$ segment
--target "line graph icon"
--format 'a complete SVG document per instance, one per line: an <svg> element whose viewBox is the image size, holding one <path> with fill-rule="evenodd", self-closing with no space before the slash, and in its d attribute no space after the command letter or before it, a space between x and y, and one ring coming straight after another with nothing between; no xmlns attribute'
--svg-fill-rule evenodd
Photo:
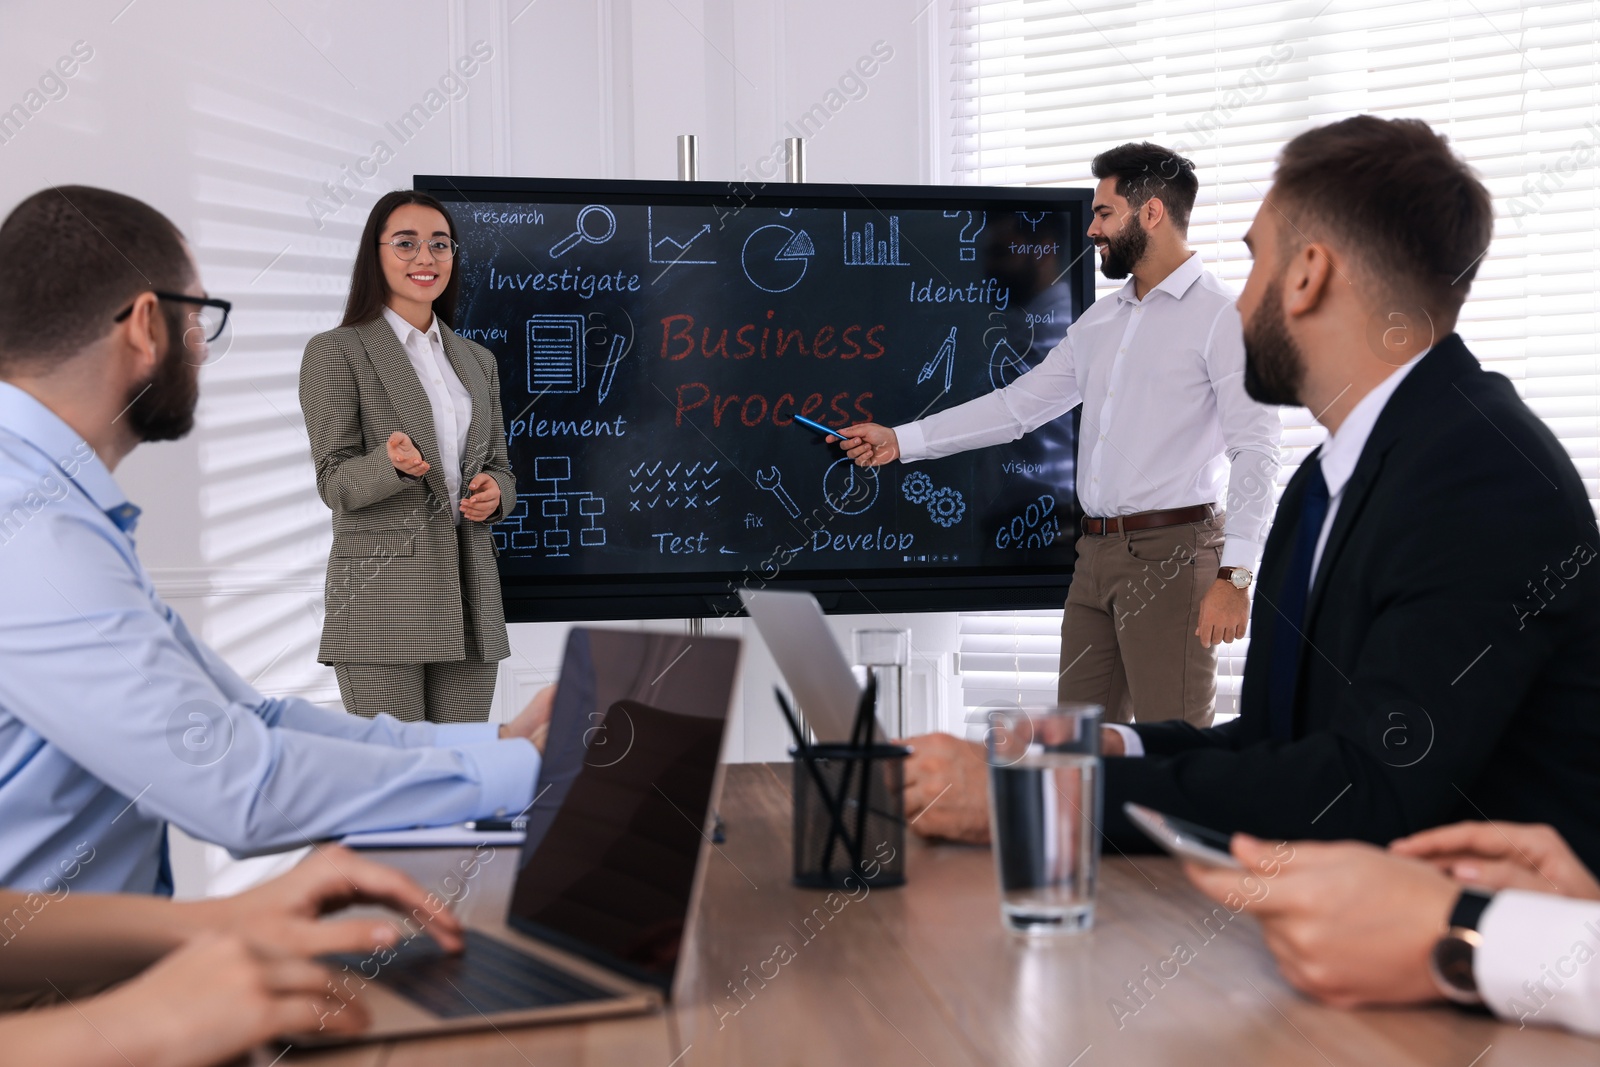
<svg viewBox="0 0 1600 1067"><path fill-rule="evenodd" d="M713 258L690 258L691 250L696 243L711 233L711 223L704 223L697 229L687 234L679 233L675 236L665 230L658 236L652 207L647 207L647 252L649 263L670 265L685 264L713 265L719 262ZM707 255L702 252L695 252L696 257Z"/></svg>

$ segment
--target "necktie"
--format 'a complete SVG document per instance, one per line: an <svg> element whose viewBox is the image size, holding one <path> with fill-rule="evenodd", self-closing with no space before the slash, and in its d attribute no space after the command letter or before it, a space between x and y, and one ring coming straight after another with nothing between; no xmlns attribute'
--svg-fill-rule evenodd
<svg viewBox="0 0 1600 1067"><path fill-rule="evenodd" d="M1268 702L1272 738L1276 740L1291 741L1294 731L1294 714L1298 669L1305 640L1306 610L1312 574L1312 561L1329 506L1328 488L1316 457L1306 460L1307 471L1296 528L1293 556L1278 593L1270 659Z"/></svg>

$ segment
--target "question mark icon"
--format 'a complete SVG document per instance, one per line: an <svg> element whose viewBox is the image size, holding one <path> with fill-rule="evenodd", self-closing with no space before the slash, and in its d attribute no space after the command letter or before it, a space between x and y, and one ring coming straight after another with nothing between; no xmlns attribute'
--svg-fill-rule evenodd
<svg viewBox="0 0 1600 1067"><path fill-rule="evenodd" d="M959 261L972 262L976 259L975 243L977 235L986 227L986 211L956 210L944 210L943 217L949 218L958 218L965 214L967 220L958 236L959 247L958 254Z"/></svg>

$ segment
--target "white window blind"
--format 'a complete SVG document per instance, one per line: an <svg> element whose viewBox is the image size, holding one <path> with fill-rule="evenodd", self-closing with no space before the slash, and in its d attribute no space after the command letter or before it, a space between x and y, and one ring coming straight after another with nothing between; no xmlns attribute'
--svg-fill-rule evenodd
<svg viewBox="0 0 1600 1067"><path fill-rule="evenodd" d="M1211 269L1237 289L1249 271L1249 255L1240 240L1270 183L1275 157L1285 141L1309 127L1360 113L1421 118L1446 135L1483 178L1496 203L1495 236L1457 327L1486 367L1507 375L1573 456L1593 504L1600 498L1600 91L1600 6L1589 0L1343 0L1253 3L1236 0L944 0L950 125L942 132L957 180L970 183L1093 186L1089 160L1108 146L1147 139L1179 150L1196 161L1201 187L1188 235ZM1059 612L965 613L961 621L961 666L966 706L1054 694ZM1285 413L1283 484L1324 434L1303 410ZM1235 712L1245 643L1224 646L1219 666L1218 718ZM1119 286L1099 278L1099 298Z"/></svg>

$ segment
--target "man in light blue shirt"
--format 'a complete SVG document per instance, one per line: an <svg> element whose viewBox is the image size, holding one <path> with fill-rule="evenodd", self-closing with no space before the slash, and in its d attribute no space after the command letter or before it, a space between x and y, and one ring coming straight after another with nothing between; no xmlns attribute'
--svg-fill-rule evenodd
<svg viewBox="0 0 1600 1067"><path fill-rule="evenodd" d="M369 720L258 693L194 636L157 594L135 552L138 513L111 473L140 442L180 438L191 428L205 346L226 308L207 300L187 245L168 219L137 200L85 187L62 187L26 199L0 227L0 370L0 758L0 883L20 890L170 892L165 849L166 823L237 852L266 851L356 831L438 824L520 812L535 796L545 705L504 726L403 724L386 715Z"/></svg>

